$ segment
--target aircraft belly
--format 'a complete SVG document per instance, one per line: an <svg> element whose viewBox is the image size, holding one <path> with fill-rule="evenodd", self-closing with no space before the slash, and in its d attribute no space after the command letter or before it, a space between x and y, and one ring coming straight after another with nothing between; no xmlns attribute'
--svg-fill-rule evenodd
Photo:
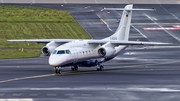
<svg viewBox="0 0 180 101"><path fill-rule="evenodd" d="M87 57L83 57L75 59L78 61L74 62L74 59L70 59L65 62L62 64L61 63L61 67L71 66L76 65L80 65L85 64L89 61L87 60L101 60L102 58L103 57L95 56L91 56ZM94 65L93 64L93 66L94 66ZM89 66L88 65L88 67L89 67Z"/></svg>

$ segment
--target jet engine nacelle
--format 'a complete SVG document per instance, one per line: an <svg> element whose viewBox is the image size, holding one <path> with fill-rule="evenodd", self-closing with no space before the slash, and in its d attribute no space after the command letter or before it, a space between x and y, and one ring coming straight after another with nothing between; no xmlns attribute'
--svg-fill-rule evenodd
<svg viewBox="0 0 180 101"><path fill-rule="evenodd" d="M52 41L48 43L47 42L46 46L45 46L41 49L42 53L46 56L49 56L53 51L53 50L59 46L56 42Z"/></svg>
<svg viewBox="0 0 180 101"><path fill-rule="evenodd" d="M108 57L114 54L116 50L112 47L102 47L98 49L98 52L99 56L106 57Z"/></svg>

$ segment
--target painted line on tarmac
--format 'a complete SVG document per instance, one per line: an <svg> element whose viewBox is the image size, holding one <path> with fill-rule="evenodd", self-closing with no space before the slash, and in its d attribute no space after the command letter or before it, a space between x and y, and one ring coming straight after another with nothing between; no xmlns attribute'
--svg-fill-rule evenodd
<svg viewBox="0 0 180 101"><path fill-rule="evenodd" d="M0 83L5 83L15 81L25 80L30 79L42 78L46 77L55 76L61 76L73 74L81 74L92 73L96 71L94 70L95 71L90 70L92 71L86 71L72 72L65 72L62 74L52 74L40 75L34 76L24 77L11 79L5 80L0 81ZM98 72L97 70L96 72Z"/></svg>
<svg viewBox="0 0 180 101"><path fill-rule="evenodd" d="M99 72L100 73L104 73L100 71L98 71L92 70L94 71L90 70L92 71L86 71L72 72L66 72L62 74L50 74L42 75L34 76L24 77L11 79L5 80L0 81L0 83L5 83L15 81L25 80L30 79L43 78L43 77L58 76L69 75L80 74L95 73ZM178 61L165 62L152 64L145 64L141 65L143 64L139 65L127 66L122 66L119 68L129 68L143 66L151 66L165 64L171 64L180 62L180 60L176 60ZM119 69L116 67L120 67L118 66L113 68L107 69L103 72L119 71L117 70L112 70L115 69Z"/></svg>
<svg viewBox="0 0 180 101"><path fill-rule="evenodd" d="M160 88L142 87L125 87L121 88L117 87L78 87L74 88L68 87L62 88L59 87L55 88L22 88L24 89L20 88L23 90L31 90L38 91L36 90L47 91L51 90L56 91L61 91L59 90L63 91L61 90L66 91L131 91L146 92L180 92L180 89L178 88L168 88L164 87ZM74 96L77 94L71 93L66 93L68 94L64 94L64 96ZM92 94L90 93L85 93L81 94L81 96L92 96ZM37 93L31 93L33 94L29 94L29 96L38 96L41 94ZM47 94L47 96L57 96L57 94ZM18 89L10 89L12 88L8 89L9 91L16 90ZM12 101L14 101L13 99ZM24 101L23 99L22 101Z"/></svg>
<svg viewBox="0 0 180 101"><path fill-rule="evenodd" d="M0 68L13 68L11 67L16 68L28 68L26 67L34 68L38 68L36 67L40 68L44 68L49 66L50 65L46 65L42 64L44 65L28 65L20 66L22 65L17 65L11 66L13 65L9 66L6 65L2 66L4 65L0 66Z"/></svg>
<svg viewBox="0 0 180 101"><path fill-rule="evenodd" d="M49 74L45 75L31 76L27 77L17 78L6 80L4 80L0 81L0 83L4 83L14 81L24 80L29 79L41 78L45 77L54 76L56 74Z"/></svg>
<svg viewBox="0 0 180 101"><path fill-rule="evenodd" d="M25 99L27 98L24 98L20 99L0 99L0 101L32 101L34 100L29 98Z"/></svg>
<svg viewBox="0 0 180 101"><path fill-rule="evenodd" d="M158 24L163 25L179 25L180 23L130 23L133 25L154 25Z"/></svg>
<svg viewBox="0 0 180 101"><path fill-rule="evenodd" d="M96 4L98 4L97 0L94 0Z"/></svg>
<svg viewBox="0 0 180 101"><path fill-rule="evenodd" d="M169 62L165 61L166 62L153 63L149 63L145 64L141 65L143 64L131 66L121 66L121 68L128 68L140 66L151 66L158 65L167 64L180 63L180 60L176 60L178 61L173 61ZM114 67L118 67L120 66L116 66ZM117 68L112 68L115 69Z"/></svg>

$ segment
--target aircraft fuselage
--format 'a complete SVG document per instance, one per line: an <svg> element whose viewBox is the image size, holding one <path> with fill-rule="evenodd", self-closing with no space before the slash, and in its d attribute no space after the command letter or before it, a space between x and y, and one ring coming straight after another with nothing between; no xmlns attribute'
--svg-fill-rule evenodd
<svg viewBox="0 0 180 101"><path fill-rule="evenodd" d="M88 44L86 40L76 40L62 45L56 48L52 54L50 55L49 59L49 63L50 65L55 67L58 66L63 67L67 66L71 66L75 65L89 67L98 65L95 63L97 62L101 62L108 61L112 59L120 53L123 54L126 47L127 46L123 46L113 47L115 50L115 51L112 55L105 57L99 55L98 50L101 46L102 45L96 44Z"/></svg>

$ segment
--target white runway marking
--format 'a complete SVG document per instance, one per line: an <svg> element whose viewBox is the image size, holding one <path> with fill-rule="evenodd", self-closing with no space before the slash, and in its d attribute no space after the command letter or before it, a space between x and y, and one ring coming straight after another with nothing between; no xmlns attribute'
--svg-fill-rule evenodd
<svg viewBox="0 0 180 101"><path fill-rule="evenodd" d="M64 3L67 3L66 0L64 0Z"/></svg>
<svg viewBox="0 0 180 101"><path fill-rule="evenodd" d="M148 17L150 20L156 24L157 24L157 26L161 27L159 28L164 28L162 26L158 24L148 15L144 13L144 15ZM178 39L179 38L174 35L170 33L165 29L166 30L163 30L175 39L180 42L180 40Z"/></svg>
<svg viewBox="0 0 180 101"><path fill-rule="evenodd" d="M23 98L21 99L0 99L0 101L32 101L34 100L29 98L25 99Z"/></svg>
<svg viewBox="0 0 180 101"><path fill-rule="evenodd" d="M107 23L103 20L103 23L106 24L107 27L111 32L112 30Z"/></svg>
<svg viewBox="0 0 180 101"><path fill-rule="evenodd" d="M13 81L24 80L28 79L39 78L51 76L54 76L56 74L46 74L48 75L43 75L33 76L25 77L17 78L6 80L4 80L0 81L0 83L10 82Z"/></svg>
<svg viewBox="0 0 180 101"><path fill-rule="evenodd" d="M68 90L66 91L71 90L69 91L76 90L83 91L87 90L90 91L88 90L95 91L100 91L98 90L105 91L132 91L147 92L180 92L180 89L163 88L156 88L152 87L154 88L146 87L122 87L124 88L116 87L118 88L112 87L79 87L73 88L75 87L69 88L71 87L67 88L69 87L63 88L55 87L53 88L3 88L0 90L12 91L21 90L25 90L40 91L38 90L44 91L55 90L53 91L60 90ZM37 97L37 94L31 94L34 96L36 95ZM73 94L69 94L67 95L71 95Z"/></svg>
<svg viewBox="0 0 180 101"><path fill-rule="evenodd" d="M154 64L150 63L141 64L137 65L139 64L135 65L128 66L124 66L118 67L120 66L115 66L112 68L109 69L125 68L126 68L130 67L129 68L133 67L146 66L150 66L162 64L169 64L176 63L180 62L180 60L176 60L178 61L174 61L166 62L168 61L163 62L153 63ZM45 77L54 76L57 74L48 74L46 75L42 75L34 76L24 77L11 79L5 80L0 81L0 83L4 83L9 82L23 80L32 79ZM65 74L61 74L63 77L63 75L74 74L80 74L87 73L91 73L91 71L88 72L88 71L84 72L66 72ZM107 72L109 71L105 71L103 72ZM139 70L142 71L144 70Z"/></svg>
<svg viewBox="0 0 180 101"><path fill-rule="evenodd" d="M140 32L142 31L140 31L135 27L131 24L132 27L138 32L145 38L148 38L142 33Z"/></svg>
<svg viewBox="0 0 180 101"><path fill-rule="evenodd" d="M35 0L32 0L32 3L36 3Z"/></svg>
<svg viewBox="0 0 180 101"><path fill-rule="evenodd" d="M96 4L98 4L97 0L94 0Z"/></svg>
<svg viewBox="0 0 180 101"><path fill-rule="evenodd" d="M178 17L171 13L161 5L160 6L171 15L176 19L178 19L180 21L178 18Z"/></svg>
<svg viewBox="0 0 180 101"><path fill-rule="evenodd" d="M112 30L107 23L103 20L100 20L105 24L106 24L107 27L111 32ZM100 19L102 19L97 13L96 14Z"/></svg>

